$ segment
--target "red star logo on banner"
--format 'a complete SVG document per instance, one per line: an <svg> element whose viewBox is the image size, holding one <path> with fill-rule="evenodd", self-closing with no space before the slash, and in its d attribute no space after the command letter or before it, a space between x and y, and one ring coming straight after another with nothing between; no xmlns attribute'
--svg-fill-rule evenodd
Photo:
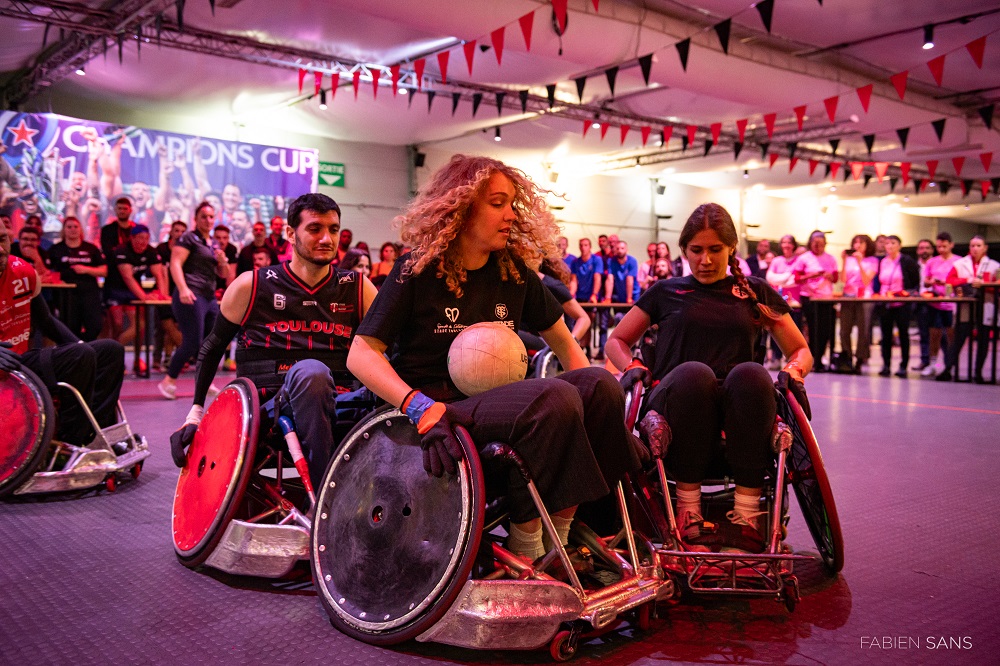
<svg viewBox="0 0 1000 666"><path fill-rule="evenodd" d="M22 144L22 143L34 147L33 138L40 131L34 129L28 128L25 123L24 119L22 119L17 127L7 127L8 131L12 132L14 136L14 140L12 147Z"/></svg>

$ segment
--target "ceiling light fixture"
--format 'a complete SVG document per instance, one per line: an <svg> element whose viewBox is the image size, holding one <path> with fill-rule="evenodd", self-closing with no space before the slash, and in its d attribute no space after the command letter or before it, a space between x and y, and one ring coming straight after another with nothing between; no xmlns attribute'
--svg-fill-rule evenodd
<svg viewBox="0 0 1000 666"><path fill-rule="evenodd" d="M86 74L84 65L80 65L75 71L75 73L79 76L85 76Z"/></svg>
<svg viewBox="0 0 1000 666"><path fill-rule="evenodd" d="M910 201L910 197L907 195L906 197L905 195L903 199L905 203Z"/></svg>
<svg viewBox="0 0 1000 666"><path fill-rule="evenodd" d="M495 133L494 140L499 143L502 139L501 138L501 131L499 126L498 125L495 129Z"/></svg>
<svg viewBox="0 0 1000 666"><path fill-rule="evenodd" d="M399 91L398 91L400 95L404 95L408 94L408 89L406 88L399 88Z"/></svg>
<svg viewBox="0 0 1000 666"><path fill-rule="evenodd" d="M829 189L831 192L835 192L837 191L837 187L835 185L831 185Z"/></svg>
<svg viewBox="0 0 1000 666"><path fill-rule="evenodd" d="M934 40L934 24L929 24L924 26L924 42L922 46L923 50L928 50L934 48L935 45Z"/></svg>
<svg viewBox="0 0 1000 666"><path fill-rule="evenodd" d="M326 95L326 91L321 89L320 92L320 100L319 107L321 110L325 110L328 108L327 104Z"/></svg>
<svg viewBox="0 0 1000 666"><path fill-rule="evenodd" d="M743 172L743 177L744 179L748 179L749 177L749 173L748 169L744 169Z"/></svg>

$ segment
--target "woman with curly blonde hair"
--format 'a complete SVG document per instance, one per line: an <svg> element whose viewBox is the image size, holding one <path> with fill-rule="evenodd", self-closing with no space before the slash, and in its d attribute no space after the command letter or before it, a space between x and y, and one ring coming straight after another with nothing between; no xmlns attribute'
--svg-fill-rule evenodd
<svg viewBox="0 0 1000 666"><path fill-rule="evenodd" d="M520 171L490 158L457 155L435 175L400 220L403 243L415 249L398 260L357 331L347 363L352 373L375 393L407 414L421 432L425 469L431 474L455 473L463 455L451 427L462 424L480 445L499 441L509 443L525 461L564 545L578 505L602 498L624 473L639 466L632 436L624 428L624 394L612 375L602 368L592 368L562 320L563 311L524 259L558 255L555 244L558 229L544 202L543 192ZM448 374L447 357L452 340L466 327L482 322L497 322L513 328L537 329L568 371L558 378L522 381L468 397L462 395ZM545 554L539 517L525 485L516 472L509 477L508 490L512 520L508 548L534 560ZM391 361L383 354L392 349Z"/></svg>

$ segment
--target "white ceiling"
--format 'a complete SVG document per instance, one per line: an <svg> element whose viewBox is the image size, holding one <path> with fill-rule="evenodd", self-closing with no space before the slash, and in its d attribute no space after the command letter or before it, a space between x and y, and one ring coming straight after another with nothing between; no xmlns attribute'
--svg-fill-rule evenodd
<svg viewBox="0 0 1000 666"><path fill-rule="evenodd" d="M582 103L646 119L707 127L718 121L731 138L737 119L749 118L748 135L766 141L761 114L776 112L778 119L771 150L783 154L771 170L755 144L746 146L736 161L731 149L718 147L705 158L702 139L681 155L678 129L666 149L671 161L640 167L643 173L717 188L759 183L788 192L830 191L821 166L809 176L806 150L831 151L827 138L842 138L837 156L890 162L911 161L916 175L929 159L939 159L938 176L955 178L951 157L966 156L962 178L976 179L972 194L963 199L957 186L944 198L933 188L918 196L900 183L895 193L905 212L1000 223L1000 203L993 193L981 204L978 179L1000 176L1000 135L986 129L975 110L1000 96L1000 5L977 0L824 0L776 0L770 36L748 0L702 0L696 4L659 0L601 0L596 14L590 0L569 0L569 22L562 40L552 28L549 1L344 0L220 0L213 17L207 0L187 0L185 25L318 52L337 59L388 66L427 56L427 86L440 91L429 114L425 94L393 97L386 81L374 100L370 82L364 82L356 102L350 84L341 87L325 112L311 96L311 75L300 97L295 69L248 63L143 44L140 55L129 39L121 66L114 50L87 63L87 77L68 76L52 86L52 98L125 99L129 105L153 106L169 114L195 114L219 122L272 126L343 140L442 147L449 150L531 153L541 160L590 165L621 157L651 160L664 151L651 143L643 149L638 129L632 129L621 147L616 119L603 142L597 129L582 137L582 120L505 108L500 119L490 93L473 119L468 94L453 117L449 86L440 84L435 52L452 45L448 80L510 91L508 104L523 87L544 98L546 84L558 83L557 102L578 102L573 78L589 73ZM41 50L44 26L39 22L0 18L0 71L30 67ZM507 26L502 66L491 51L477 50L472 75L467 70L460 39L488 44L491 31ZM837 177L837 196L847 199L889 195L889 183L844 181ZM966 22L946 23L935 28L936 48L922 51L922 26L977 13L987 14ZM987 34L985 65L977 70L964 45ZM729 55L723 54L712 26L733 16ZM925 62L947 52L943 86L937 87ZM534 9L531 51L525 49L517 19ZM908 91L902 103L887 78L910 69ZM876 86L869 111L864 113L854 89L871 82ZM692 38L687 72L682 69L674 45L686 36ZM651 83L646 87L635 58L653 52ZM825 113L823 99L841 94L834 129ZM23 105L27 109L48 110L50 92L42 91ZM790 174L785 142L796 139L801 160ZM603 71L621 64L613 100ZM793 107L808 105L804 133L798 133ZM939 142L929 122L948 117L944 139ZM983 170L978 154L992 150L996 156L989 175ZM895 129L912 127L906 151L900 148ZM874 156L869 159L861 135L876 133ZM495 125L502 124L502 143L492 141ZM0 6L42 4L0 1ZM860 40L869 40L842 48L828 48Z"/></svg>

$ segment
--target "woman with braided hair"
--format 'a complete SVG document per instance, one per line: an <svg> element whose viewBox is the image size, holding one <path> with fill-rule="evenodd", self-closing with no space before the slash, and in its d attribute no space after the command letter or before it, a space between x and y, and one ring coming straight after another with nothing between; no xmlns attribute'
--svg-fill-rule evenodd
<svg viewBox="0 0 1000 666"><path fill-rule="evenodd" d="M735 254L738 237L730 215L721 205L710 203L699 206L688 219L679 236L679 245L693 274L656 282L624 317L607 343L608 358L622 371L635 366L630 349L653 323L659 327L651 374L659 382L646 401L648 411L639 429L656 430L651 421L664 417L672 437L664 461L677 481L678 524L688 543L705 545L724 544L759 553L763 548L759 504L765 474L770 465L770 437L776 414L775 392L769 373L752 359L760 336L765 330L774 337L788 361L783 369L798 382L812 369L813 358L804 338L790 317L788 305L765 280L743 274ZM729 522L710 532L701 514L701 484L718 452L721 432L726 432L725 457L731 467L736 486L735 508L728 514Z"/></svg>

